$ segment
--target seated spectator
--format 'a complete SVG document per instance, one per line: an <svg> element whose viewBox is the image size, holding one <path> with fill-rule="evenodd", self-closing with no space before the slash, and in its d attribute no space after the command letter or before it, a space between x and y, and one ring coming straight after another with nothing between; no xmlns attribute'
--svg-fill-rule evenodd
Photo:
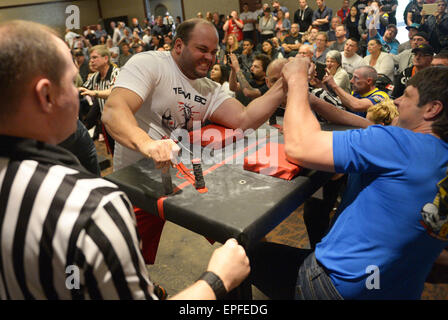
<svg viewBox="0 0 448 320"><path fill-rule="evenodd" d="M446 239L437 239L429 226L422 226L420 212L426 203L432 203L437 192L437 184L446 174L448 155L446 112L448 69L441 67L428 68L417 74L408 85L406 96L395 101L400 113L396 126L371 126L366 129L335 132L324 132L312 113L307 97L307 82L303 80L307 75L309 66L306 61L295 59L282 72L288 85L288 98L284 124L286 155L290 161L311 169L349 174L347 189L329 232L316 247L315 252L267 242L259 243L249 255L252 268L250 281L271 299L379 299L420 299L425 280L435 260L446 245ZM372 216L377 223L372 223Z"/></svg>
<svg viewBox="0 0 448 320"><path fill-rule="evenodd" d="M149 47L149 50L153 50L156 51L160 48L163 48L163 37L159 35L153 35L151 39L151 43Z"/></svg>
<svg viewBox="0 0 448 320"><path fill-rule="evenodd" d="M286 55L286 57L293 57L297 54L299 47L300 49L302 37L299 32L299 25L295 23L291 25L291 27L290 34L283 39L282 43L282 47Z"/></svg>
<svg viewBox="0 0 448 320"><path fill-rule="evenodd" d="M365 64L362 57L361 57L357 54L358 48L358 42L355 38L351 38L347 40L342 53L342 68L348 73L350 77L353 75L354 69L355 69L361 66L366 65Z"/></svg>
<svg viewBox="0 0 448 320"><path fill-rule="evenodd" d="M108 49L111 55L111 62L116 65L118 66L118 59L120 52L120 51L119 47L113 45L113 40L110 38L108 38L106 42L107 49Z"/></svg>
<svg viewBox="0 0 448 320"><path fill-rule="evenodd" d="M229 34L227 38L226 44L226 48L225 53L228 54L233 53L237 55L238 56L242 53L242 49L239 45L239 43L237 39L235 34Z"/></svg>
<svg viewBox="0 0 448 320"><path fill-rule="evenodd" d="M231 97L235 97L235 92L231 91L229 87L229 79L230 71L228 66L219 64L215 64L212 68L210 72L210 79L221 84L223 88Z"/></svg>
<svg viewBox="0 0 448 320"><path fill-rule="evenodd" d="M302 34L303 33L310 31L311 25L312 27L313 13L314 13L312 9L308 6L307 0L299 0L299 7L297 11L295 11L294 16L293 22L298 24L299 26L299 30Z"/></svg>
<svg viewBox="0 0 448 320"><path fill-rule="evenodd" d="M350 1L348 0L343 0L343 2L342 7L336 12L337 16L341 19L341 23L344 23L345 19L350 16Z"/></svg>
<svg viewBox="0 0 448 320"><path fill-rule="evenodd" d="M122 68L126 63L132 56L132 53L131 53L129 44L125 43L124 42L121 46L121 52L118 58L118 67Z"/></svg>
<svg viewBox="0 0 448 320"><path fill-rule="evenodd" d="M345 26L346 25L338 25L335 30L335 33L336 41L333 42L329 47L330 50L336 50L340 52L342 52L344 50L345 44L347 40L346 36L347 32Z"/></svg>
<svg viewBox="0 0 448 320"><path fill-rule="evenodd" d="M413 55L413 59L412 66L406 68L400 75L396 77L393 90L392 97L397 98L402 96L406 88L408 81L418 72L426 68L431 66L434 54L434 49L430 46L426 44L418 46L412 50Z"/></svg>
<svg viewBox="0 0 448 320"><path fill-rule="evenodd" d="M448 49L448 21L447 4L446 0L438 0L437 3L438 8L436 14L428 16L423 10L422 15L422 30L427 32L430 37L430 45L434 48L437 53L444 49Z"/></svg>
<svg viewBox="0 0 448 320"><path fill-rule="evenodd" d="M392 100L386 100L370 107L367 111L366 118L374 123L387 126L392 124L393 120L399 116L397 108Z"/></svg>
<svg viewBox="0 0 448 320"><path fill-rule="evenodd" d="M412 66L413 56L412 50L419 46L424 44L429 45L429 35L424 32L417 32L412 36L410 43L411 48L403 51L397 55L393 56L395 64L399 66L398 67L397 74L399 74L409 67Z"/></svg>
<svg viewBox="0 0 448 320"><path fill-rule="evenodd" d="M229 86L231 90L237 93L237 99L240 92L242 94L239 99L247 103L261 96L268 91L268 88L265 81L267 68L271 61L270 57L264 54L255 55L251 69L250 68L252 78L248 80L243 73L241 69L236 55L232 54L230 55L231 61L231 70L229 80Z"/></svg>
<svg viewBox="0 0 448 320"><path fill-rule="evenodd" d="M327 34L326 32L319 32L316 38L316 45L313 58L313 62L317 62L318 61L324 63L326 62L326 55L329 50L327 47L327 43L328 39Z"/></svg>
<svg viewBox="0 0 448 320"><path fill-rule="evenodd" d="M284 37L288 34L291 28L291 25L290 20L284 17L284 12L280 9L277 13L277 20L275 24L275 34L278 39L282 41Z"/></svg>
<svg viewBox="0 0 448 320"><path fill-rule="evenodd" d="M434 57L431 64L433 66L447 66L448 68L448 51L441 51L441 52L434 56Z"/></svg>
<svg viewBox="0 0 448 320"><path fill-rule="evenodd" d="M165 43L163 46L163 49L166 51L171 51L172 48L170 44Z"/></svg>
<svg viewBox="0 0 448 320"><path fill-rule="evenodd" d="M359 41L360 40L359 25L359 17L360 15L358 10L356 6L351 6L349 16L344 20L343 24L345 25L348 35L349 38L353 38L358 40Z"/></svg>
<svg viewBox="0 0 448 320"><path fill-rule="evenodd" d="M326 62L327 70L328 74L332 76L337 85L342 89L348 93L351 93L350 86L350 79L348 74L342 67L342 56L340 52L336 50L329 50L326 56Z"/></svg>
<svg viewBox="0 0 448 320"><path fill-rule="evenodd" d="M252 40L248 39L244 39L246 40L243 40L243 50L240 56L241 62L240 66L243 71L243 73L250 73L250 68L252 65L255 54L254 51L254 46Z"/></svg>
<svg viewBox="0 0 448 320"><path fill-rule="evenodd" d="M411 47L411 40L415 34L419 32L420 26L421 25L417 23L414 23L406 27L407 31L408 29L408 36L409 40L403 43L401 43L398 49L398 54L399 54L405 50L413 49Z"/></svg>
<svg viewBox="0 0 448 320"><path fill-rule="evenodd" d="M333 17L330 22L330 28L328 32L327 30L328 44L329 45L336 41L336 27L342 24L341 21L341 19L337 16L333 16Z"/></svg>
<svg viewBox="0 0 448 320"><path fill-rule="evenodd" d="M378 73L387 76L393 83L394 79L394 60L392 56L388 53L382 51L382 42L378 39L371 39L368 44L368 49L369 55L363 58L365 64L375 68Z"/></svg>
<svg viewBox="0 0 448 320"><path fill-rule="evenodd" d="M260 42L262 42L271 38L274 36L275 22L275 21L271 13L269 6L263 10L263 16L259 19L258 30L260 33Z"/></svg>
<svg viewBox="0 0 448 320"><path fill-rule="evenodd" d="M101 24L97 24L95 32L96 38L99 39L102 37L105 37L105 39L109 38L107 33L103 28Z"/></svg>
<svg viewBox="0 0 448 320"><path fill-rule="evenodd" d="M262 52L268 56L269 56L271 60L274 60L278 58L283 58L283 54L278 49L277 51L272 40L264 40L262 44Z"/></svg>
<svg viewBox="0 0 448 320"><path fill-rule="evenodd" d="M384 92L380 90L376 87L376 82L378 78L378 73L372 66L362 66L355 69L351 82L353 92L350 94L338 86L331 75L325 76L323 82L327 87L332 89L335 94L340 98L342 105L352 112L361 116L365 117L368 108L384 100L390 100L389 96Z"/></svg>
<svg viewBox="0 0 448 320"><path fill-rule="evenodd" d="M145 29L144 30L144 34L142 40L145 44L145 46L148 50L151 44L152 35L151 34L151 28L149 27Z"/></svg>
<svg viewBox="0 0 448 320"><path fill-rule="evenodd" d="M133 47L134 45L138 45L145 46L145 44L140 37L138 32L136 31L134 31L133 34L132 41L130 42L130 46Z"/></svg>
<svg viewBox="0 0 448 320"><path fill-rule="evenodd" d="M73 53L74 58L76 65L77 66L79 70L79 74L81 77L84 83L87 79L89 72L88 60L86 58L82 50L80 49L75 49Z"/></svg>
<svg viewBox="0 0 448 320"><path fill-rule="evenodd" d="M390 53L394 55L398 55L398 48L400 44L398 40L396 40L396 36L398 32L396 25L390 24L387 27L383 37L380 36L375 28L370 28L369 33L370 39L375 39L379 40L383 47L385 52Z"/></svg>
<svg viewBox="0 0 448 320"><path fill-rule="evenodd" d="M319 32L320 31L326 32L330 30L330 22L332 18L333 14L333 13L332 9L326 6L324 0L316 0L316 3L318 8L314 12L312 25L319 28Z"/></svg>
<svg viewBox="0 0 448 320"><path fill-rule="evenodd" d="M136 43L138 44L133 44L132 47L133 54L135 54L140 53L144 51L144 49L143 45ZM164 49L165 51L165 48Z"/></svg>
<svg viewBox="0 0 448 320"><path fill-rule="evenodd" d="M306 44L302 44L299 49L298 54L299 55L303 57L308 57L311 61L314 55L314 48L312 45L308 44L304 43Z"/></svg>

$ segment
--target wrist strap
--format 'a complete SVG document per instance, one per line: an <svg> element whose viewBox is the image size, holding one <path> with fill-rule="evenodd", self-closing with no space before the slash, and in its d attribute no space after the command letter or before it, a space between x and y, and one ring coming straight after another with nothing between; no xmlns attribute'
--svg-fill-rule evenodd
<svg viewBox="0 0 448 320"><path fill-rule="evenodd" d="M220 277L214 273L210 271L205 271L198 280L204 280L211 287L215 294L217 300L222 299L226 296L227 292L227 291Z"/></svg>

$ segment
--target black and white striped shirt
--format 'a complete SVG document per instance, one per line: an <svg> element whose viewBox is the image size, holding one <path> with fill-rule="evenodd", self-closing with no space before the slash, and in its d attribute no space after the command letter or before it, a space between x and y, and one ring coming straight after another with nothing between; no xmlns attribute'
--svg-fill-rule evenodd
<svg viewBox="0 0 448 320"><path fill-rule="evenodd" d="M104 79L101 79L101 76L99 72L95 72L92 76L90 76L82 86L90 90L97 90L101 91L110 89L114 85L120 70L119 68L114 66L115 65L110 65L107 73ZM100 107L101 112L103 111L104 105L106 101L105 99L98 98L98 103Z"/></svg>
<svg viewBox="0 0 448 320"><path fill-rule="evenodd" d="M127 197L113 183L89 174L81 167L74 156L62 148L27 139L0 136L0 299L156 299L139 247L139 241L131 205Z"/></svg>

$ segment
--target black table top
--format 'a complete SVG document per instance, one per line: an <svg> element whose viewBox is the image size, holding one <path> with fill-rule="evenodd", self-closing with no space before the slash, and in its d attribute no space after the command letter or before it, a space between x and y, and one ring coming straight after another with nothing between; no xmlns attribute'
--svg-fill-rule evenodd
<svg viewBox="0 0 448 320"><path fill-rule="evenodd" d="M331 178L332 174L318 171L303 170L300 175L289 181L244 170L241 161L243 155L248 155L265 145L266 141L277 141L282 142L283 137L278 135L277 130L265 125L260 128L269 130L268 139L251 140L245 137L244 142L235 147L236 159L232 157L221 157L226 161L218 162L214 164L202 164L204 178L208 192L200 194L193 185L176 175L178 169L171 169L171 174L174 187L178 187L174 193L163 198L163 188L160 170L155 169L151 159L143 159L134 164L110 174L105 178L115 183L127 194L133 204L152 214L160 214L160 205L162 204L164 217L168 220L190 230L222 243L231 237L235 238L246 247L259 240L282 221L308 198ZM323 129L342 130L349 129L348 127L332 126ZM193 165L185 163L185 166L191 169Z"/></svg>

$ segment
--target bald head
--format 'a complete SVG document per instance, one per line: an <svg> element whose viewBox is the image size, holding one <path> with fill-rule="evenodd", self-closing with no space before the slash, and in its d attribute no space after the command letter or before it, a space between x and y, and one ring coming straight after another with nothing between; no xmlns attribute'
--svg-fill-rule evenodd
<svg viewBox="0 0 448 320"><path fill-rule="evenodd" d="M271 62L268 67L266 73L266 84L269 88L274 85L275 82L280 78L281 78L281 72L284 66L288 61L287 59L283 58L279 59L276 59Z"/></svg>

